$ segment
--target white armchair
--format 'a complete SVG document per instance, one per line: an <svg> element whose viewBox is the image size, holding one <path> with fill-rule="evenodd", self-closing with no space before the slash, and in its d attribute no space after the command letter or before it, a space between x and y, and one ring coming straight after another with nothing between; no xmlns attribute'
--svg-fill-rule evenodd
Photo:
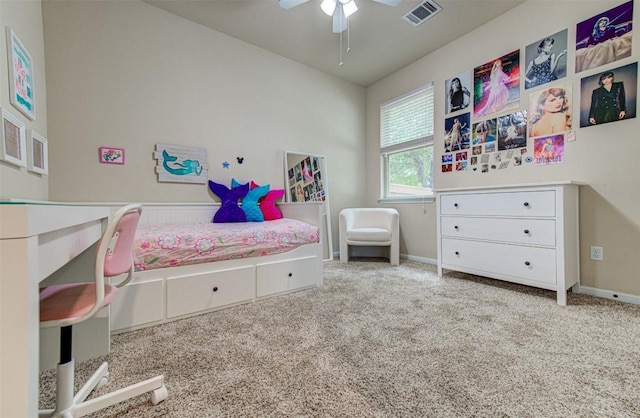
<svg viewBox="0 0 640 418"><path fill-rule="evenodd" d="M389 257L391 265L399 265L399 215L397 210L388 208L346 208L341 211L339 216L340 250L340 263L347 263L349 258L349 245L360 246L389 246Z"/></svg>

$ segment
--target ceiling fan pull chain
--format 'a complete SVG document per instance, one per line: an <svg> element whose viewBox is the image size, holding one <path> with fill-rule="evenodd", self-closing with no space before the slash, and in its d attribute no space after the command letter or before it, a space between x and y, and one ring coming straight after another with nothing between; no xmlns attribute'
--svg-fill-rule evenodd
<svg viewBox="0 0 640 418"><path fill-rule="evenodd" d="M340 56L339 67L343 66L343 34L342 21L343 9L343 5L340 1L339 4L341 9L337 12L341 14L340 23L340 47L339 45L340 51Z"/></svg>
<svg viewBox="0 0 640 418"><path fill-rule="evenodd" d="M346 18L347 24L347 47L346 51L347 53L350 52L351 48L350 47L350 26L349 19L348 17Z"/></svg>
<svg viewBox="0 0 640 418"><path fill-rule="evenodd" d="M340 55L339 65L340 67L343 66L343 58L342 41L342 31L340 34L340 45L339 47L340 51L339 55Z"/></svg>

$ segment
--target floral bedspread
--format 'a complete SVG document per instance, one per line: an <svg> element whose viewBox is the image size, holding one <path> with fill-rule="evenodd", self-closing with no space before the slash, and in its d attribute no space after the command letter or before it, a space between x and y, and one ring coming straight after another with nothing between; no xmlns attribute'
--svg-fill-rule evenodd
<svg viewBox="0 0 640 418"><path fill-rule="evenodd" d="M302 245L319 241L319 228L298 220L285 218L277 220L261 222L230 223L171 224L142 226L137 229L134 245L134 261L136 271L147 270L224 260L261 256L286 252Z"/></svg>

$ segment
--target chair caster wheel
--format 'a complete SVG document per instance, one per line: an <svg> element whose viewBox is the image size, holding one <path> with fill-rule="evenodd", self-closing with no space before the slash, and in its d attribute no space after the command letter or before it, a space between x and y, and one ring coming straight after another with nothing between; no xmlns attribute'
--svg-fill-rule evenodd
<svg viewBox="0 0 640 418"><path fill-rule="evenodd" d="M107 384L108 382L109 375L107 372L99 381L95 387L94 390L97 390L101 388Z"/></svg>
<svg viewBox="0 0 640 418"><path fill-rule="evenodd" d="M156 405L165 400L168 396L168 392L165 386L163 384L163 386L155 390L151 393L151 401L153 405Z"/></svg>

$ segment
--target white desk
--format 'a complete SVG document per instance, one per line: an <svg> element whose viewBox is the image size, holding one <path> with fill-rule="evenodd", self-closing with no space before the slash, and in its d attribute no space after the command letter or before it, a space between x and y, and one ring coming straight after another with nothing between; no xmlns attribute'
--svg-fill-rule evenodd
<svg viewBox="0 0 640 418"><path fill-rule="evenodd" d="M76 205L44 202L36 203L0 202L0 417L36 417L38 408L39 308L39 283L85 250L99 239L109 215L108 207Z"/></svg>

